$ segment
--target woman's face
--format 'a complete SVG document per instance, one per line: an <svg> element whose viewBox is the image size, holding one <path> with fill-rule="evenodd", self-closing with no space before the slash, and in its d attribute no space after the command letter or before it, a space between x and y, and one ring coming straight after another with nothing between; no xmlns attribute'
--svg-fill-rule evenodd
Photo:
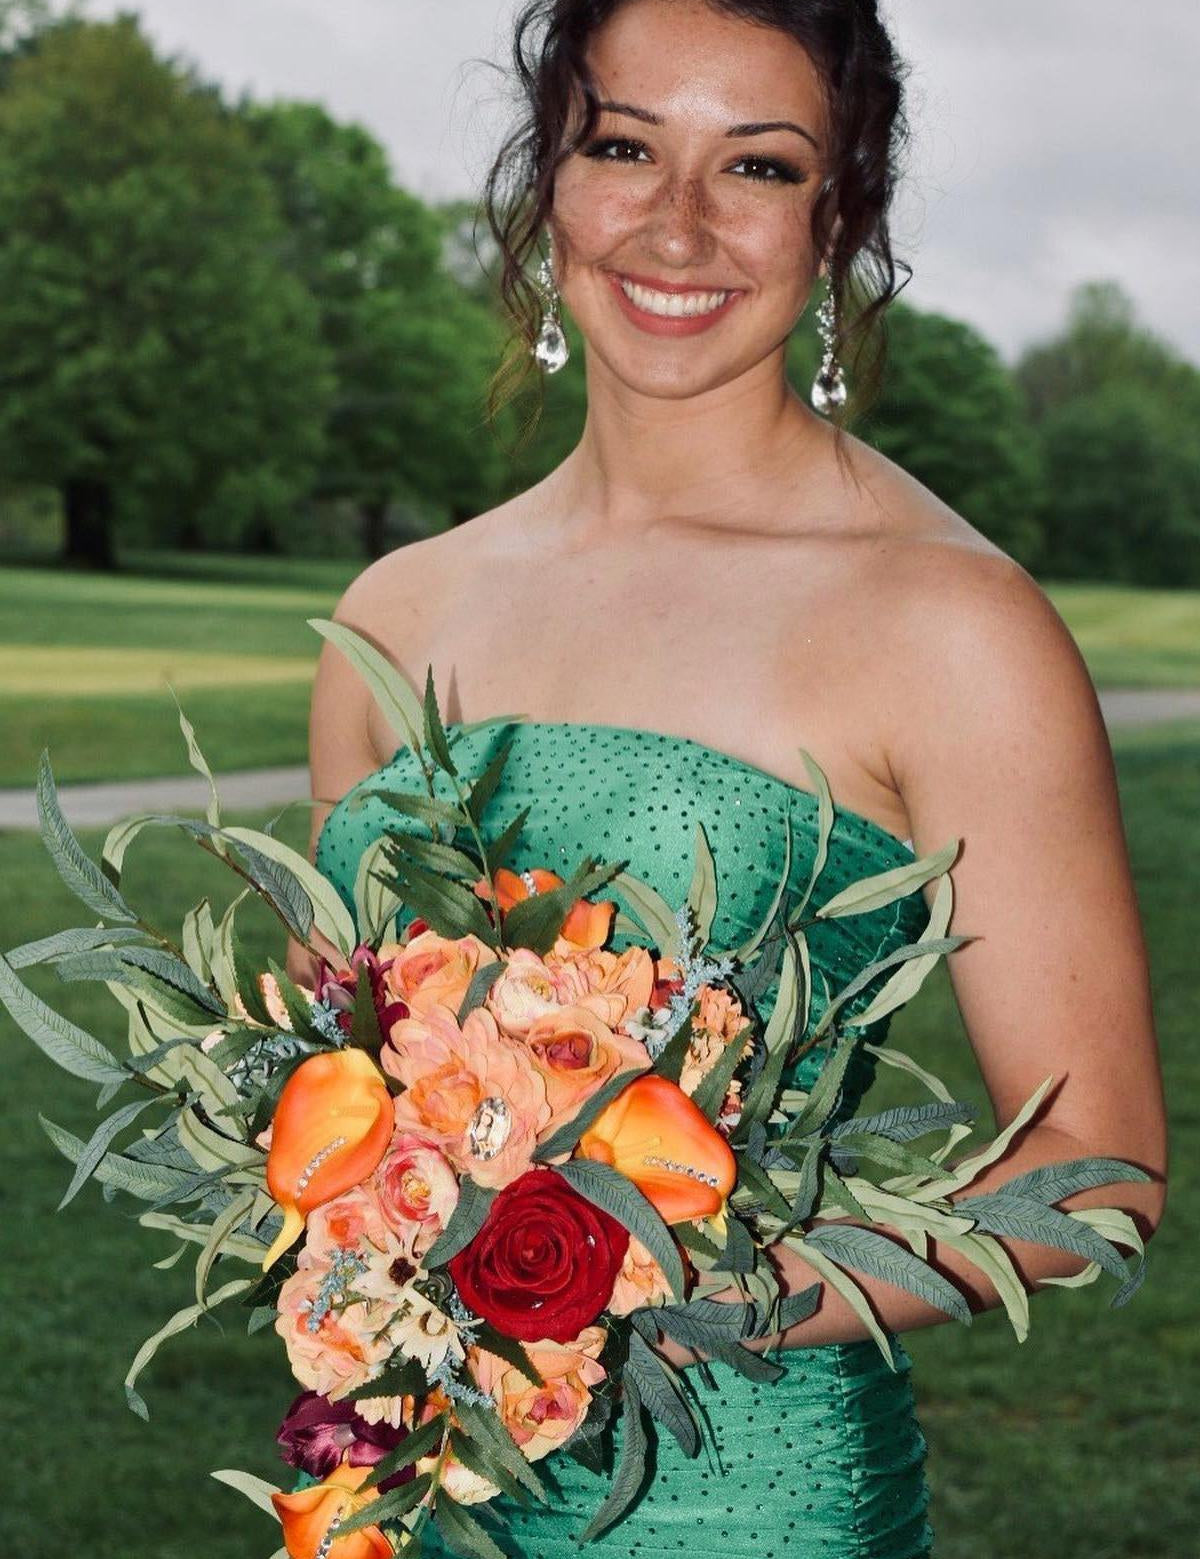
<svg viewBox="0 0 1200 1559"><path fill-rule="evenodd" d="M786 33L715 12L702 0L630 0L592 37L588 57L603 109L593 137L559 166L550 225L556 275L564 300L594 354L624 385L647 395L681 399L731 381L781 347L803 311L819 268L811 232L811 211L824 175L827 130L820 77L806 52Z"/></svg>

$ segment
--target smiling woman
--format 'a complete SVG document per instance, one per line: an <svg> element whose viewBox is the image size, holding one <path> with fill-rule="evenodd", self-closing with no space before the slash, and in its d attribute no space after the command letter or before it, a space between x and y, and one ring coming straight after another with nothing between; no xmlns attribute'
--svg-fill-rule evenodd
<svg viewBox="0 0 1200 1559"><path fill-rule="evenodd" d="M524 709L500 797L520 808L518 865L528 874L574 849L624 861L676 906L672 842L710 825L727 911L756 902L781 868L777 808L817 806L802 750L817 757L857 860L887 874L955 841L953 991L1004 1142L983 1167L977 1190L1068 1184L1053 1212L1103 1220L1113 1212L1107 1187L1059 1178L1092 1154L1132 1161L1145 1177L1121 1186L1119 1212L1148 1240L1164 1209L1167 1143L1147 963L1108 744L1094 689L1071 637L1035 581L962 517L847 428L868 401L883 341L873 329L898 291L888 223L906 133L900 64L873 0L532 0L516 19L515 68L526 112L489 173L486 202L516 336L493 387L493 410L537 362L553 372L562 353L531 354L566 306L584 340L588 416L578 445L544 481L462 526L379 560L350 586L335 612L419 687L432 667L453 725L491 731L497 710ZM972 1313L1081 1277L1079 1255L1040 1242L1022 1204L987 1275L953 1248L962 1226L892 1227L852 1299L836 1273L778 1239L720 1251L716 1271L763 1277L768 1265L793 1298L819 1290L818 1309L747 1348L776 1350L787 1373L773 1381L690 1347L647 1319L637 1338L655 1352L661 1423L696 1378L720 1457L711 1467L662 1434L644 1479L637 1389L611 1424L628 1500L589 1546L614 1559L684 1553L720 1559L924 1559L932 1552L923 1439L901 1333L946 1322L935 1298L895 1279L897 1252L919 1247ZM321 653L312 705L313 852L348 904L385 824L355 790L388 788L406 767L401 739L332 643ZM591 1442L546 1458L556 1498L532 1509L505 1491L497 1546L511 1559L567 1559L602 1496ZM786 346L820 282L825 355L809 402L789 384ZM850 1113L859 1093L824 1060L816 1082L780 1110L790 1131L821 1087ZM550 1386L521 1400L515 1433L570 1416ZM497 1554L494 1546L458 1547L459 1516L448 1503L450 1528L424 1527L425 1550ZM790 864L829 881L829 866L810 829ZM811 955L814 988L837 974L819 949ZM999 1559L1002 1533L979 1531L977 1551ZM872 1346L876 1330L895 1340L892 1369ZM541 286L525 268L547 246Z"/></svg>

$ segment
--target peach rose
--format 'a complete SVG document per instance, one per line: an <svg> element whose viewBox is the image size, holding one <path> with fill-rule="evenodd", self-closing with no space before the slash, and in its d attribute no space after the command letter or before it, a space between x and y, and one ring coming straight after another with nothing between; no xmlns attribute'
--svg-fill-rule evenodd
<svg viewBox="0 0 1200 1559"><path fill-rule="evenodd" d="M614 1285L613 1295L607 1308L615 1315L625 1315L634 1310L671 1300L671 1290L663 1269L637 1237L631 1236L626 1254Z"/></svg>
<svg viewBox="0 0 1200 1559"><path fill-rule="evenodd" d="M524 1043L543 1076L551 1112L548 1130L575 1116L582 1104L620 1070L646 1070L651 1060L642 1043L609 1028L587 1006L574 1005L553 1009L531 1024Z"/></svg>
<svg viewBox="0 0 1200 1559"><path fill-rule="evenodd" d="M537 1138L551 1118L545 1079L514 1040L502 1035L492 1014L481 1006L471 1011L461 1029L453 1012L435 1002L422 1017L397 1021L381 1054L382 1067L406 1086L394 1102L396 1126L431 1137L457 1170L484 1186L500 1188L530 1167Z"/></svg>
<svg viewBox="0 0 1200 1559"><path fill-rule="evenodd" d="M561 1003L553 974L539 955L529 948L515 948L507 959L504 969L490 989L485 1000L486 1007L493 1015L502 1031L511 1036L523 1038L532 1022L557 1008Z"/></svg>
<svg viewBox="0 0 1200 1559"><path fill-rule="evenodd" d="M705 984L699 988L699 1005L680 1077L680 1086L689 1097L724 1052L727 1045L745 1029L746 1039L741 1051L740 1060L750 1056L753 1047L749 1020L736 997L725 989Z"/></svg>
<svg viewBox="0 0 1200 1559"><path fill-rule="evenodd" d="M456 939L448 939L431 930L426 930L407 943L395 945L391 964L385 977L388 990L394 998L406 1002L413 1017L422 1016L434 1003L444 1006L457 1014L477 968L496 959L493 950L472 934Z"/></svg>
<svg viewBox="0 0 1200 1559"><path fill-rule="evenodd" d="M307 1223L304 1249L311 1258L328 1265L336 1248L361 1252L369 1245L382 1252L391 1244L385 1213L373 1187L368 1184L359 1184L310 1212Z"/></svg>
<svg viewBox="0 0 1200 1559"><path fill-rule="evenodd" d="M526 1457L532 1462L559 1448L583 1421L592 1398L591 1388L607 1376L597 1359L606 1339L604 1326L594 1325L584 1328L572 1342L561 1344L548 1340L524 1344L528 1357L545 1383L536 1387L510 1363L483 1349L468 1349L468 1364L480 1386L497 1403L501 1418Z"/></svg>
<svg viewBox="0 0 1200 1559"><path fill-rule="evenodd" d="M383 1216L392 1232L398 1236L414 1260L419 1259L444 1229L459 1199L458 1180L451 1165L433 1139L404 1129L396 1131L381 1163L375 1171L372 1182Z"/></svg>
<svg viewBox="0 0 1200 1559"><path fill-rule="evenodd" d="M306 1250L299 1256L297 1270L284 1282L279 1295L275 1329L284 1342L293 1374L301 1384L335 1401L371 1379L382 1367L395 1349L387 1330L394 1307L386 1301L354 1302L338 1310L333 1304L321 1311L317 1326L309 1326L315 1307L336 1285L330 1264L316 1259Z"/></svg>
<svg viewBox="0 0 1200 1559"><path fill-rule="evenodd" d="M609 995L623 998L622 1010L610 1016L597 1006L597 1014L615 1028L625 1016L649 1004L654 986L654 963L647 949L634 945L618 954L606 949L577 949L563 953L556 950L547 955L546 964L555 980L559 1000L564 1004L579 1001L588 995Z"/></svg>

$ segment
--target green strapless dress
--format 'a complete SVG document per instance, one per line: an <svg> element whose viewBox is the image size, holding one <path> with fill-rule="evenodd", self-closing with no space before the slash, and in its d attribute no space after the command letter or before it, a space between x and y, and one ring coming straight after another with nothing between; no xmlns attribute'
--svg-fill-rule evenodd
<svg viewBox="0 0 1200 1559"><path fill-rule="evenodd" d="M753 1384L723 1363L711 1362L719 1394L697 1384L720 1451L690 1459L667 1432L659 1433L639 1502L621 1521L581 1551L574 1541L609 1485L561 1451L538 1463L540 1472L552 1474L561 1496L554 1509L498 1498L493 1503L508 1525L489 1523L502 1549L517 1559L573 1559L582 1551L606 1559L688 1555L740 1559L917 1559L931 1552L924 1437L915 1415L910 1359L898 1337L890 1337L898 1369L891 1372L871 1339L776 1352L787 1373L773 1383ZM510 864L516 870L539 865L567 875L584 853L609 861L628 860L630 873L653 885L673 906L683 900L690 878L696 820L703 820L716 865L719 897L712 938L718 947L734 947L762 921L784 864L784 813L793 823L792 883L802 891L811 867L816 837L817 797L746 762L688 739L640 729L568 722L514 721L471 730L448 726L456 763L476 775L505 740L514 740L500 786L488 809L494 833L524 806L531 809ZM865 963L919 936L929 916L919 889L895 904L863 915L821 922L809 932L814 1015ZM424 783L406 746L384 767L355 786L332 811L317 843L316 862L353 911L352 889L362 850L402 817L358 791L388 782L411 789ZM869 819L839 808L818 890L823 900L851 881L913 860L912 848ZM876 1060L860 1048L847 1075L840 1115L850 1116L871 1081ZM788 1083L808 1089L820 1065L811 1052L793 1070ZM430 1526L425 1549L435 1559L447 1552ZM878 1044L889 1022L885 1018L862 1034ZM619 951L631 939L615 933L610 945ZM775 989L757 1005L766 1018ZM627 909L611 884L604 892Z"/></svg>

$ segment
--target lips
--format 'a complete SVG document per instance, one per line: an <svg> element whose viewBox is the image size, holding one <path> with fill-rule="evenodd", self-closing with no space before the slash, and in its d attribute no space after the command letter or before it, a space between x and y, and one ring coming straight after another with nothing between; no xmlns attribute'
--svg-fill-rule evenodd
<svg viewBox="0 0 1200 1559"><path fill-rule="evenodd" d="M724 317L742 295L741 290L668 282L631 273L605 272L619 305L628 319L646 333L662 336L681 336L697 334L712 327ZM623 282L632 283L635 288L670 297L703 298L725 292L725 300L716 307L700 312L681 314L654 313L627 295Z"/></svg>

